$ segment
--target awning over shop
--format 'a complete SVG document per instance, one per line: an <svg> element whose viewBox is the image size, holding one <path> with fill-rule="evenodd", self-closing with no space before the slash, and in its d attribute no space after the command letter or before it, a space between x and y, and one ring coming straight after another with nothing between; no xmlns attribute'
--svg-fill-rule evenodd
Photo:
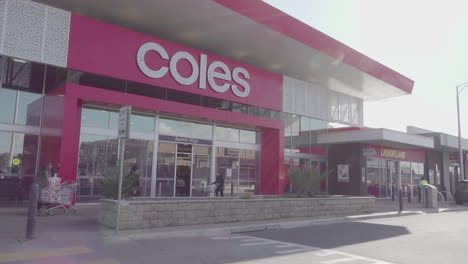
<svg viewBox="0 0 468 264"><path fill-rule="evenodd" d="M411 134L434 138L434 148L438 150L453 152L458 151L459 147L458 141L458 137L451 135L428 130L410 126L407 127L407 133ZM462 138L462 149L468 152L468 139Z"/></svg>
<svg viewBox="0 0 468 264"><path fill-rule="evenodd" d="M363 130L358 130L334 132L330 132L319 134L317 136L317 144L335 144L358 143L362 143L385 146L397 148L404 148L408 149L421 148L426 148L430 149L434 148L434 142L433 138L416 135L385 129L361 129Z"/></svg>

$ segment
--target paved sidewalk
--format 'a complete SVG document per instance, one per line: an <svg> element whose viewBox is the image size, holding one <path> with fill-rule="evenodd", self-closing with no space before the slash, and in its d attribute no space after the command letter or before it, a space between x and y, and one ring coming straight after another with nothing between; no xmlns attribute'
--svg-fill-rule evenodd
<svg viewBox="0 0 468 264"><path fill-rule="evenodd" d="M381 218L407 216L417 214L435 213L450 210L468 210L468 206L459 206L441 209L425 209L418 203L404 203L404 212L398 212L398 203L389 199L377 199L375 213L363 215L341 216L330 218L294 218L278 220L244 222L240 223L229 223L205 225L170 227L139 230L125 230L120 232L120 236L115 236L115 231L101 225L96 221L98 205L78 205L78 215L56 211L54 215L37 217L36 239L27 243L34 244L36 240L46 244L51 241L55 243L65 240L81 241L96 240L123 240L127 239L136 240L151 238L199 236L213 236L276 229L284 229L334 223ZM27 207L0 207L0 240L25 240L25 234Z"/></svg>

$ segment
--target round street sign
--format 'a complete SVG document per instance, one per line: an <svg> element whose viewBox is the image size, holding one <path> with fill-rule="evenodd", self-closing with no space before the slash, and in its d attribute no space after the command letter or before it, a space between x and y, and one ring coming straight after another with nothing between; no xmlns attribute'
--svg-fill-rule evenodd
<svg viewBox="0 0 468 264"><path fill-rule="evenodd" d="M15 166L17 166L21 164L21 160L17 158L15 158L14 160L13 158L12 164Z"/></svg>

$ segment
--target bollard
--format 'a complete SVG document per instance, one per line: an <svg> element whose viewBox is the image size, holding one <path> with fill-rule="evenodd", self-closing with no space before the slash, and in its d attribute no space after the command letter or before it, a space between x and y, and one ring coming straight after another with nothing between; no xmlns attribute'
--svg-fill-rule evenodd
<svg viewBox="0 0 468 264"><path fill-rule="evenodd" d="M399 211L402 212L403 210L403 196L402 198L403 193L402 188L399 188Z"/></svg>
<svg viewBox="0 0 468 264"><path fill-rule="evenodd" d="M392 193L391 197L392 201L395 201L395 190L394 186L390 187L392 188Z"/></svg>
<svg viewBox="0 0 468 264"><path fill-rule="evenodd" d="M412 196L411 192L408 192L408 203L411 203L411 196Z"/></svg>
<svg viewBox="0 0 468 264"><path fill-rule="evenodd" d="M424 207L427 208L429 208L429 194L427 186L424 186L425 192L425 199L426 203Z"/></svg>
<svg viewBox="0 0 468 264"><path fill-rule="evenodd" d="M39 187L37 183L33 183L31 186L29 200L30 202L28 210L28 214L26 232L26 239L30 239L34 238L36 223L37 209L39 191Z"/></svg>

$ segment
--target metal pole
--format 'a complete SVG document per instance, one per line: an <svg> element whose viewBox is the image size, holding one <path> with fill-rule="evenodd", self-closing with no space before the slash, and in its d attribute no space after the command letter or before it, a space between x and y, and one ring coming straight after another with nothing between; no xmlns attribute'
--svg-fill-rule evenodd
<svg viewBox="0 0 468 264"><path fill-rule="evenodd" d="M28 212L27 224L26 231L26 239L30 239L34 238L36 222L37 211L39 191L39 185L35 182L31 185L30 194L30 198L29 196L30 202Z"/></svg>
<svg viewBox="0 0 468 264"><path fill-rule="evenodd" d="M118 192L117 207L116 228L116 234L119 234L120 224L120 211L122 195L122 190L123 174L124 152L125 154L125 139L119 139L120 150L119 155L119 179Z"/></svg>
<svg viewBox="0 0 468 264"><path fill-rule="evenodd" d="M465 179L463 154L462 151L461 129L460 109L459 102L459 87L461 86L456 86L457 98L456 96L457 102L457 108L458 128L458 139L459 155L460 173L461 179Z"/></svg>

